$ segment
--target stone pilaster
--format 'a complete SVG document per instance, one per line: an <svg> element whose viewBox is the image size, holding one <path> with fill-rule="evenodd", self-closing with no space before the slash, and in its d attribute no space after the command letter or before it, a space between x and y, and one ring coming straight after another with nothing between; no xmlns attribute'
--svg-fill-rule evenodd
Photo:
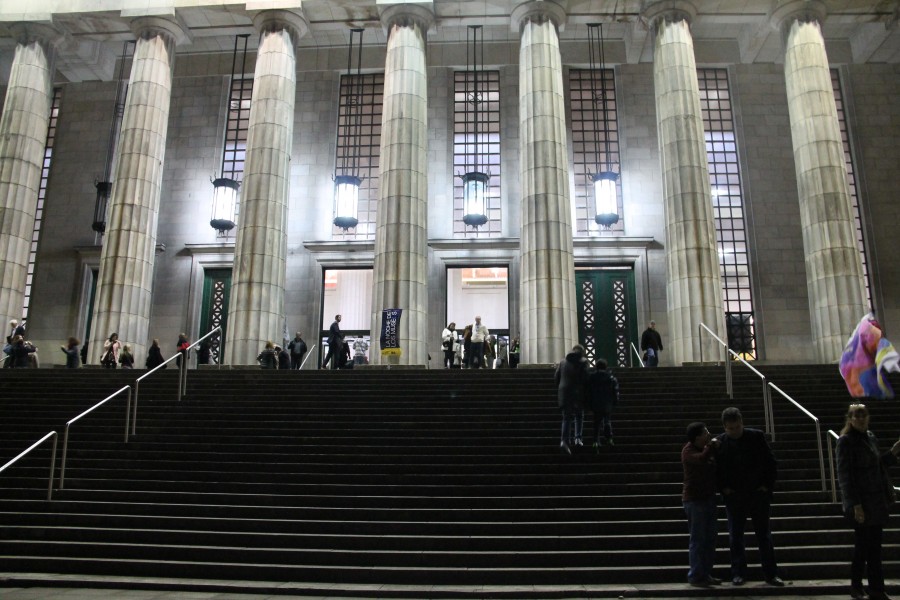
<svg viewBox="0 0 900 600"><path fill-rule="evenodd" d="M53 96L53 60L55 44L62 36L48 25L29 23L19 23L9 26L17 40L4 107L0 121L0 246L3 250L0 272L0 318L4 324L13 318L21 320L27 279L27 269L38 202L38 197Z"/></svg>
<svg viewBox="0 0 900 600"><path fill-rule="evenodd" d="M821 29L825 14L822 2L793 0L781 3L773 14L773 22L781 28L785 42L785 76L800 209L811 320L812 339L817 362L833 362L839 359L844 345L861 317L868 311L860 252L857 244L852 204L848 185L844 153L832 86L830 70Z"/></svg>
<svg viewBox="0 0 900 600"><path fill-rule="evenodd" d="M296 62L295 49L299 38L308 31L308 22L299 12L271 9L257 14L253 22L261 33L254 78L241 202L228 319L226 358L227 364L252 364L267 340L280 341L285 319L284 304L287 244L287 214L296 84Z"/></svg>
<svg viewBox="0 0 900 600"><path fill-rule="evenodd" d="M92 363L98 362L103 350L103 341L113 332L118 332L121 343L130 345L135 356L144 356L148 341L158 217L174 65L175 46L184 38L184 32L176 22L160 17L141 17L131 22L132 30L137 38L126 101L119 138L108 222L103 244L89 350Z"/></svg>
<svg viewBox="0 0 900 600"><path fill-rule="evenodd" d="M435 18L430 9L414 4L397 4L384 8L380 15L388 35L383 103L380 169L380 194L376 219L371 330L373 345L370 357L373 363L426 364L428 351L427 326L427 120L426 32ZM382 359L377 342L380 335L383 309L402 308L399 337L402 356Z"/></svg>
<svg viewBox="0 0 900 600"><path fill-rule="evenodd" d="M566 21L565 5L546 0L521 3L512 12L512 24L521 31L519 67L520 170L521 178L521 257L520 308L521 350L522 363L551 363L559 361L578 340L577 315L577 299L575 286L572 216L569 188L566 116L558 29Z"/></svg>
<svg viewBox="0 0 900 600"><path fill-rule="evenodd" d="M664 363L675 364L699 360L701 351L704 358L724 356L722 347L706 333L699 334L699 324L704 323L725 341L724 312L707 157L690 21L697 11L689 1L666 0L651 4L644 9L642 16L650 22L654 35L654 80L666 226L667 302L668 328L664 331L666 351L662 355Z"/></svg>

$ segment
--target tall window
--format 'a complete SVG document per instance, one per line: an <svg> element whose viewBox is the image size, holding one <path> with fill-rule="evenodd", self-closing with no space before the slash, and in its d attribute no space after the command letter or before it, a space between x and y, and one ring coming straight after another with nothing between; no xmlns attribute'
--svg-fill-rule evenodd
<svg viewBox="0 0 900 600"><path fill-rule="evenodd" d="M831 76L833 89L846 164L847 177L856 232L856 237L861 259L868 304L872 308L871 285L864 240L864 236L854 167L849 138L848 127L842 91L838 69L831 69Z"/></svg>
<svg viewBox="0 0 900 600"><path fill-rule="evenodd" d="M573 151L574 182L575 236L598 235L606 229L596 223L592 176L611 167L613 172L619 173L619 143L617 119L617 105L614 74L613 69L594 70L584 69L569 69L570 106ZM621 179L616 182L619 221L607 231L624 233L621 187Z"/></svg>
<svg viewBox="0 0 900 600"><path fill-rule="evenodd" d="M232 79L230 92L224 145L223 170L221 177L228 178L238 182L242 182L245 163L253 82L252 78ZM235 222L237 222L237 215L240 211L239 202L235 207Z"/></svg>
<svg viewBox="0 0 900 600"><path fill-rule="evenodd" d="M346 230L333 225L332 236L339 239L374 239L379 188L379 163L384 83L384 73L345 75L341 77L339 100L336 152L336 162L339 166L346 157L352 155L357 159L358 175L361 179L357 209L357 226Z"/></svg>
<svg viewBox="0 0 900 600"><path fill-rule="evenodd" d="M727 69L697 69L715 219L717 244L729 347L744 358L757 359L757 352L753 307L750 282L749 259L738 158Z"/></svg>
<svg viewBox="0 0 900 600"><path fill-rule="evenodd" d="M454 178L453 231L455 236L476 238L481 237L499 237L501 233L501 197L500 124L500 96L499 71L477 71L478 79L476 86L474 71L456 71L454 75ZM487 222L478 228L464 224L463 187L462 175L472 169L473 164L478 164L478 170L490 175L487 191L486 212ZM476 126L478 134L477 145L475 141ZM474 116L477 108L477 122Z"/></svg>
<svg viewBox="0 0 900 600"><path fill-rule="evenodd" d="M55 88L52 102L48 133L45 146L34 225L27 269L27 274L22 319L27 318L30 304L30 299L41 227L48 180L52 159L58 116L61 98L61 88Z"/></svg>

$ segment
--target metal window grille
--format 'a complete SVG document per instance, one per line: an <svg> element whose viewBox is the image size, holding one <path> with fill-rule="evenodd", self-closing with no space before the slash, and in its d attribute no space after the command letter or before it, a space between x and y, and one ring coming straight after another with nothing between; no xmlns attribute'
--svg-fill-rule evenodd
<svg viewBox="0 0 900 600"><path fill-rule="evenodd" d="M221 177L228 178L242 183L245 164L250 111L254 78L233 79L230 91L223 154L223 170ZM235 223L240 212L240 195L235 208Z"/></svg>
<svg viewBox="0 0 900 600"><path fill-rule="evenodd" d="M340 85L336 153L336 164L340 165L346 156L353 154L358 162L358 175L361 179L357 209L358 222L355 227L345 230L335 225L332 229L332 237L340 239L374 239L379 188L380 165L379 161L384 85L384 73L355 75L342 75Z"/></svg>
<svg viewBox="0 0 900 600"><path fill-rule="evenodd" d="M746 231L741 182L727 69L697 69L699 86L716 228L716 235L729 347L744 358L757 359L757 351Z"/></svg>
<svg viewBox="0 0 900 600"><path fill-rule="evenodd" d="M454 190L453 216L454 237L481 238L498 237L502 234L501 207L500 102L499 71L477 71L478 81L475 87L475 71L458 71L454 73L454 143L453 148ZM467 226L463 221L464 212L463 199L463 183L460 176L472 169L473 159L477 159L478 168L490 175L487 191L486 214L489 221L477 228ZM473 121L472 99L466 97L473 94L472 90L477 87L479 92L478 121L477 125ZM478 130L478 144L475 144L475 126Z"/></svg>
<svg viewBox="0 0 900 600"><path fill-rule="evenodd" d="M220 176L242 182L245 162L253 81L252 77L245 79L234 79L231 86L225 137L224 150L223 172Z"/></svg>
<svg viewBox="0 0 900 600"><path fill-rule="evenodd" d="M838 69L830 69L836 107L845 158L847 177L856 232L856 237L861 259L868 305L872 307L870 272L868 268L863 228L853 158L849 138L849 133L839 73Z"/></svg>
<svg viewBox="0 0 900 600"><path fill-rule="evenodd" d="M607 230L596 223L594 217L596 213L591 175L604 170L608 164L617 172L620 163L615 82L613 69L594 70L586 69L569 69L570 107L573 151L575 227L575 236L596 236L602 233L615 232L620 234L624 232L623 209L621 189L621 177L616 184L619 221ZM595 96L602 94L605 99L606 111ZM592 93L593 88L597 90L597 94Z"/></svg>
<svg viewBox="0 0 900 600"><path fill-rule="evenodd" d="M45 147L33 232L27 268L27 274L22 315L23 319L27 318L30 304L30 300L36 261L37 250L40 237L47 186L51 165L61 97L61 88L55 88L52 103L48 132Z"/></svg>

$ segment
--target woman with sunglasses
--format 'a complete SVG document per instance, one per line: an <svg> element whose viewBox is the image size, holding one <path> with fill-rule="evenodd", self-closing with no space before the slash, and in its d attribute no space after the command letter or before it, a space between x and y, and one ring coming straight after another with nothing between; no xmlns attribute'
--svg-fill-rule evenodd
<svg viewBox="0 0 900 600"><path fill-rule="evenodd" d="M868 428L870 415L864 404L851 404L846 417L846 422L837 445L838 476L842 494L844 515L854 524L855 544L851 569L851 597L855 599L890 600L885 591L884 576L882 564L882 534L890 512L890 505L894 500L894 490L886 468L897 463L900 452L900 439L896 442L888 452L880 453L875 435ZM863 589L862 578L864 573L868 574L868 596Z"/></svg>

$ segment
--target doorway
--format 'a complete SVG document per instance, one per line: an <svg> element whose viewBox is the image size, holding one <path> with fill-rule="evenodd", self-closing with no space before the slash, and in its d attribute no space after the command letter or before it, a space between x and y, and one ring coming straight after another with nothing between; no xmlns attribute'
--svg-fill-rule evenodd
<svg viewBox="0 0 900 600"><path fill-rule="evenodd" d="M638 345L638 335L634 275L633 267L624 267L576 268L576 288L578 295L578 325L579 343L584 346L589 364L594 367L598 358L605 358L610 366L627 367L632 365L633 355L630 344Z"/></svg>
<svg viewBox="0 0 900 600"><path fill-rule="evenodd" d="M205 269L204 276L199 336L205 335L211 330L220 326L222 333L210 337L210 358L213 364L221 364L221 359L224 348L232 274L232 269Z"/></svg>

